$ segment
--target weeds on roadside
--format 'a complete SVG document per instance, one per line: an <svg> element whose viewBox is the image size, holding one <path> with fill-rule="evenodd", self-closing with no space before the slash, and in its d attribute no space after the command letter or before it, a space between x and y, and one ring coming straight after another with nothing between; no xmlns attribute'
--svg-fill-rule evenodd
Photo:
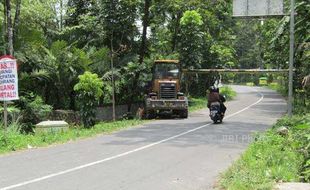
<svg viewBox="0 0 310 190"><path fill-rule="evenodd" d="M3 126L0 131L0 154L2 153L14 151L23 149L39 147L46 146L51 144L69 142L67 141L75 140L80 138L84 138L104 133L108 133L133 126L136 126L145 122L141 120L120 120L122 121L110 122L103 122L96 124L93 128L89 129L82 128L78 126L71 126L69 130L67 131L52 132L48 132L25 134L20 133L18 129L19 128L18 124L9 126L4 134Z"/></svg>
<svg viewBox="0 0 310 190"><path fill-rule="evenodd" d="M191 112L206 108L207 108L207 98L205 97L199 97L195 98L189 98L189 111Z"/></svg>
<svg viewBox="0 0 310 190"><path fill-rule="evenodd" d="M310 167L309 163L310 133L310 126L309 115L307 116L296 116L291 119L285 117L277 122L274 128L262 134L260 134L255 137L256 141L251 144L247 150L238 161L236 161L230 169L222 175L221 186L227 189L234 190L251 189L255 190L262 189L272 189L275 182L284 181L282 182L300 181L309 182ZM288 136L281 136L276 131L279 126L287 126L289 130Z"/></svg>
<svg viewBox="0 0 310 190"><path fill-rule="evenodd" d="M223 95L225 95L227 101L232 100L235 96L236 98L237 93L230 87L228 86L224 86L220 88L220 93Z"/></svg>

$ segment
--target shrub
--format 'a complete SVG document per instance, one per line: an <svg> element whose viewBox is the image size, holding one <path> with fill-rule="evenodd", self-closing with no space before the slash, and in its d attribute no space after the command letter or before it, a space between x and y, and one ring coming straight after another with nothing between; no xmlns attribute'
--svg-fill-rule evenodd
<svg viewBox="0 0 310 190"><path fill-rule="evenodd" d="M46 120L49 115L52 111L53 107L44 103L43 99L39 96L36 95L32 93L20 97L19 105L21 109L21 122L25 124L21 129L24 132L32 132L32 129L33 125L43 120Z"/></svg>
<svg viewBox="0 0 310 190"><path fill-rule="evenodd" d="M15 144L11 142L12 138L10 137L21 137L24 135L20 133L24 128L26 126L16 121L12 121L14 122L10 122L7 129L4 129L3 123L0 124L0 153L1 153L3 149L8 149L13 151L15 150L14 145Z"/></svg>
<svg viewBox="0 0 310 190"><path fill-rule="evenodd" d="M225 86L220 88L220 92L223 96L224 94L227 100L231 100L236 96L236 92L230 87L229 86Z"/></svg>
<svg viewBox="0 0 310 190"><path fill-rule="evenodd" d="M14 123L12 124L19 122L20 118L21 120L21 116L20 114L21 110L18 108L14 106L9 105L7 108L8 116L8 121L9 125L10 123ZM2 107L0 107L0 114L3 115L4 113L4 108ZM0 118L1 122L3 118Z"/></svg>
<svg viewBox="0 0 310 190"><path fill-rule="evenodd" d="M96 107L97 109L99 99L103 94L102 88L103 86L103 82L99 79L97 74L93 74L90 72L85 72L84 74L79 76L79 83L77 83L74 87L74 89L78 94L79 105L81 117L83 123L86 128L88 128L94 125L95 123L96 111Z"/></svg>

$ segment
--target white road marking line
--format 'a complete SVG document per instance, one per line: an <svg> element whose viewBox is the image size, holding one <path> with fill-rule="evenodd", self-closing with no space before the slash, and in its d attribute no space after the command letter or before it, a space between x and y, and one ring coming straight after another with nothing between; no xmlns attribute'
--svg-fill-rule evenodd
<svg viewBox="0 0 310 190"><path fill-rule="evenodd" d="M226 119L230 118L248 109L253 106L257 105L259 103L264 99L264 95L263 94L259 92L255 89L255 91L257 91L261 97L258 101L245 108L226 117Z"/></svg>
<svg viewBox="0 0 310 190"><path fill-rule="evenodd" d="M13 185L1 188L0 190L8 190L23 186L41 181L61 175L65 174L79 170L96 165L125 156L136 152L141 151L146 149L163 143L177 138L193 132L199 130L208 126L212 124L213 123L209 123L207 124L188 131L179 134L163 140L144 146L124 153L107 158L93 162L79 166L69 169L52 174L48 175L38 178L20 183ZM264 99L264 95L256 90L260 95L261 97L258 101L248 106L241 110L230 115L226 117L227 119L232 117L248 109L253 106L257 105L259 103Z"/></svg>

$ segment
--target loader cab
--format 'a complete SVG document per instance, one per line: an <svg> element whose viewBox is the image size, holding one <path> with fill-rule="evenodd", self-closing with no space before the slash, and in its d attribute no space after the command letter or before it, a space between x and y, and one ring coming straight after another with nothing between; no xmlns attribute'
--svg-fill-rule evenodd
<svg viewBox="0 0 310 190"><path fill-rule="evenodd" d="M176 98L177 93L180 91L180 65L178 60L156 60L154 63L153 70L152 91L156 93L160 96L157 98L162 98L167 99Z"/></svg>
<svg viewBox="0 0 310 190"><path fill-rule="evenodd" d="M154 66L153 73L154 79L179 79L180 77L180 67L178 62L169 62L157 61Z"/></svg>

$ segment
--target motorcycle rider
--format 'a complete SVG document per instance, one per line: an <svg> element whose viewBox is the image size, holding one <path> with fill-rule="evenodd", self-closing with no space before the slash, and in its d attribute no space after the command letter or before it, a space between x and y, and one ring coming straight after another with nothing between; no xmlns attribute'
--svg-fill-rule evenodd
<svg viewBox="0 0 310 190"><path fill-rule="evenodd" d="M227 108L226 107L224 104L225 100L226 101L225 97L221 94L220 95L219 88L212 86L209 90L208 100L208 104L207 107L210 108L211 104L211 103L218 102L220 103L220 111L222 115L224 115L226 111Z"/></svg>

